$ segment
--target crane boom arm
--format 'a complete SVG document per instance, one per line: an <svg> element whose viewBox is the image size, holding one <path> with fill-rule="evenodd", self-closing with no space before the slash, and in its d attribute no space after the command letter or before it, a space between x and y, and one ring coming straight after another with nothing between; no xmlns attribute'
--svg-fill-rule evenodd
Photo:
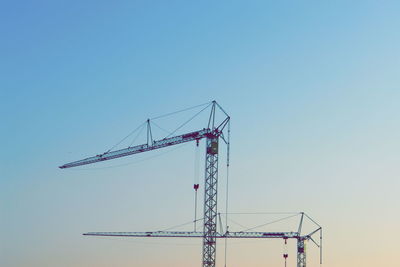
<svg viewBox="0 0 400 267"><path fill-rule="evenodd" d="M99 236L122 237L181 237L200 238L204 237L204 232L174 231L157 231L153 232L91 232L83 234L89 236ZM298 238L300 233L294 232L229 232L224 234L216 233L215 238Z"/></svg>
<svg viewBox="0 0 400 267"><path fill-rule="evenodd" d="M113 159L127 156L135 154L149 151L165 147L179 144L204 138L208 135L212 134L212 131L209 129L204 129L192 132L168 138L165 138L157 141L155 140L150 144L144 144L135 146L113 151L106 152L102 154L65 164L59 167L60 169L75 167L94 163ZM218 130L213 130L216 131L218 132Z"/></svg>

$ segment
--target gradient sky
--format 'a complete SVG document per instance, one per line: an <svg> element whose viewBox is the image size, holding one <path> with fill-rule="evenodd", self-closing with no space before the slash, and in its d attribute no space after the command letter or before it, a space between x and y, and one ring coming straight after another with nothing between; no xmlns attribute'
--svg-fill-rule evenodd
<svg viewBox="0 0 400 267"><path fill-rule="evenodd" d="M60 170L56 166L106 151L147 118L216 99L232 117L232 136L230 182L230 212L261 212L305 211L324 227L324 267L355 267L398 266L400 187L400 104L400 1L216 1L74 1L33 1L1 1L0 6L0 111L2 115L0 127L0 265L9 267L78 266L200 266L201 240L181 240L102 238L82 237L81 233L89 231L136 231L161 230L193 219L193 193L195 146L191 144L119 160L102 165L79 169ZM228 266L283 266L281 240L230 241L228 252ZM309 267L319 266L317 250L309 244ZM221 158L220 191L224 191L226 186L223 154ZM236 218L247 225L255 225L267 218ZM290 243L289 264L295 267L295 243ZM223 246L219 244L218 267L223 266ZM223 211L224 196L220 195L220 206Z"/></svg>

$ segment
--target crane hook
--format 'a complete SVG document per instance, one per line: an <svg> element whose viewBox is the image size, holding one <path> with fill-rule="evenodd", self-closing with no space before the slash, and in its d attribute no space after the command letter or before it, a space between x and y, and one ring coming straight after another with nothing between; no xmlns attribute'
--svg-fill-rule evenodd
<svg viewBox="0 0 400 267"><path fill-rule="evenodd" d="M287 239L285 236L284 241L284 251L283 256L285 263L285 267L287 266L287 260L288 256L287 249Z"/></svg>

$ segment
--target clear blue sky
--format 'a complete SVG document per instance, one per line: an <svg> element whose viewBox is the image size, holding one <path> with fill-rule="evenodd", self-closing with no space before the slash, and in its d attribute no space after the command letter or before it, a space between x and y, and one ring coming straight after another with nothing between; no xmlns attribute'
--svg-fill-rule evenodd
<svg viewBox="0 0 400 267"><path fill-rule="evenodd" d="M192 219L194 145L187 145L150 159L138 163L134 157L113 163L133 163L120 167L87 171L57 169L60 164L105 151L147 118L216 99L232 117L232 157L230 199L230 211L306 211L326 228L326 267L375 266L396 266L398 245L395 230L400 222L400 216L393 212L399 207L400 95L400 3L396 1L217 1L87 1L3 1L0 5L0 111L2 115L0 134L2 151L0 160L0 266L29 266L199 266L201 249L198 241L160 240L89 239L79 235L87 231L136 231L157 230ZM277 265L281 264L281 242L232 243L228 267ZM292 265L295 257L293 249L288 255ZM319 266L315 256L308 266ZM222 177L221 190L226 186Z"/></svg>

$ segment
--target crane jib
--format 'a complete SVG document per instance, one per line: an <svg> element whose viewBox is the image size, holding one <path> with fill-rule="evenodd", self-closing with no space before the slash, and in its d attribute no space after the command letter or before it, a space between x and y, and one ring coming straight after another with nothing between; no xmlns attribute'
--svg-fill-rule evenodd
<svg viewBox="0 0 400 267"><path fill-rule="evenodd" d="M177 237L200 238L204 237L204 232L173 231L157 231L155 232L91 232L83 234L89 236L113 236L136 237ZM274 238L293 239L302 238L298 232L227 232L223 234L216 232L213 238L236 238L250 239L259 238ZM309 239L309 236L304 238Z"/></svg>
<svg viewBox="0 0 400 267"><path fill-rule="evenodd" d="M201 139L207 137L211 134L218 134L218 132L214 133L209 128L204 129L168 138L165 138L157 141L153 141L152 144L144 144L135 146L113 151L106 152L102 154L91 157L81 160L65 164L58 168L68 168L80 166L113 159L127 156L135 154L149 151L165 147Z"/></svg>

